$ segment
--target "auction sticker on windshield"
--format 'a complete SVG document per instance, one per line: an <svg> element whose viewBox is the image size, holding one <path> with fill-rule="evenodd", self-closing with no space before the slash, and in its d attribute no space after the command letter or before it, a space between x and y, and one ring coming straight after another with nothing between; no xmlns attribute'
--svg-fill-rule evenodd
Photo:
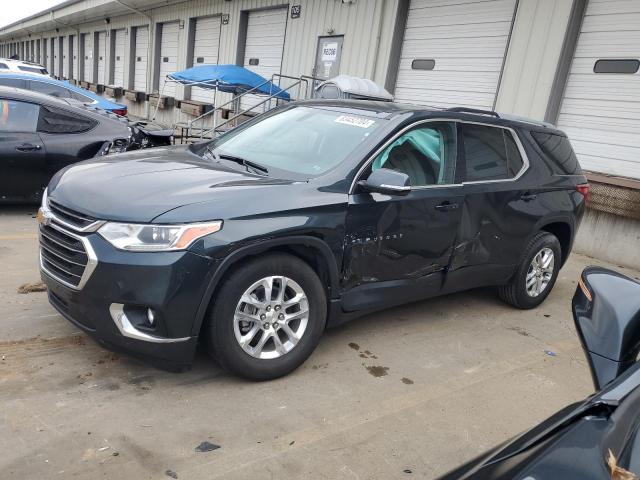
<svg viewBox="0 0 640 480"><path fill-rule="evenodd" d="M348 115L342 115L335 119L335 123L341 123L362 128L368 128L376 122L373 120L360 117Z"/></svg>

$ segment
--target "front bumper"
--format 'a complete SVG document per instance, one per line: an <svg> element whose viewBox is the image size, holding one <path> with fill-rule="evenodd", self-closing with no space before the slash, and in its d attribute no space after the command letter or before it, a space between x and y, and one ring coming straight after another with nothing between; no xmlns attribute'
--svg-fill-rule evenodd
<svg viewBox="0 0 640 480"><path fill-rule="evenodd" d="M163 367L177 369L188 366L192 362L198 337L197 311L204 296L206 288L217 266L213 259L187 251L145 253L119 251L96 233L82 234L83 241L88 243L95 258L95 264L91 266L92 270L80 287L75 288L56 277L56 273L41 267L41 277L48 287L49 301L60 314L107 347L146 358ZM145 310L150 307L156 315L153 327L136 325L126 314L127 308Z"/></svg>

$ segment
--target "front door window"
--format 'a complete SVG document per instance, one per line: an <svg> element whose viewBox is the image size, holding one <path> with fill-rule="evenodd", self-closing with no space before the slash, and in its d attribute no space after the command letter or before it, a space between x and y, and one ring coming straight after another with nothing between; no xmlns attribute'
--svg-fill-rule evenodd
<svg viewBox="0 0 640 480"><path fill-rule="evenodd" d="M456 151L456 128L454 123L446 122L431 122L425 125L412 129L401 135L381 152L373 161L372 169L386 168L407 174L410 178L412 187L435 185L442 185L454 183Z"/></svg>
<svg viewBox="0 0 640 480"><path fill-rule="evenodd" d="M35 132L38 120L39 106L34 104L19 101L9 100L0 100L0 132Z"/></svg>

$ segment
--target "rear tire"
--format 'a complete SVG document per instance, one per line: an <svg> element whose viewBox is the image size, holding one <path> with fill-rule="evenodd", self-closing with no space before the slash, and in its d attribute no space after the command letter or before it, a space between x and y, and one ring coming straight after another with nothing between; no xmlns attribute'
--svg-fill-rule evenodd
<svg viewBox="0 0 640 480"><path fill-rule="evenodd" d="M556 281L562 260L560 243L553 234L546 232L539 232L530 241L525 250L520 263L516 272L507 285L499 287L498 292L501 299L507 303L519 309L532 309L541 304L547 297L551 291Z"/></svg>
<svg viewBox="0 0 640 480"><path fill-rule="evenodd" d="M205 335L209 353L218 361L223 368L239 376L254 380L266 380L278 378L293 371L307 359L316 347L325 328L327 309L325 289L318 277L309 265L295 256L281 253L273 253L251 260L231 272L224 280L213 300Z"/></svg>

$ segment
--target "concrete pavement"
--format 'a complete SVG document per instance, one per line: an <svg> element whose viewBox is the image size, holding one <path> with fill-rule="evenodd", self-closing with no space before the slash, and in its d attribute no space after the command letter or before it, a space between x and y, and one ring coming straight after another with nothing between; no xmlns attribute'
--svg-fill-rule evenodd
<svg viewBox="0 0 640 480"><path fill-rule="evenodd" d="M3 479L103 478L140 479L216 479L277 478L350 479L433 478L537 423L560 408L593 392L591 382L570 314L570 302L580 270L590 264L609 266L636 277L640 273L576 254L571 257L549 299L537 310L521 312L502 304L491 289L477 290L404 306L362 318L328 332L312 357L293 374L275 381L253 384L226 374L201 351L191 371L180 374L163 372L129 357L104 350L53 311L44 293L16 294L19 285L38 280L36 227L33 208L3 208L0 212L0 356L0 471ZM201 453L195 450L204 441L221 448Z"/></svg>

